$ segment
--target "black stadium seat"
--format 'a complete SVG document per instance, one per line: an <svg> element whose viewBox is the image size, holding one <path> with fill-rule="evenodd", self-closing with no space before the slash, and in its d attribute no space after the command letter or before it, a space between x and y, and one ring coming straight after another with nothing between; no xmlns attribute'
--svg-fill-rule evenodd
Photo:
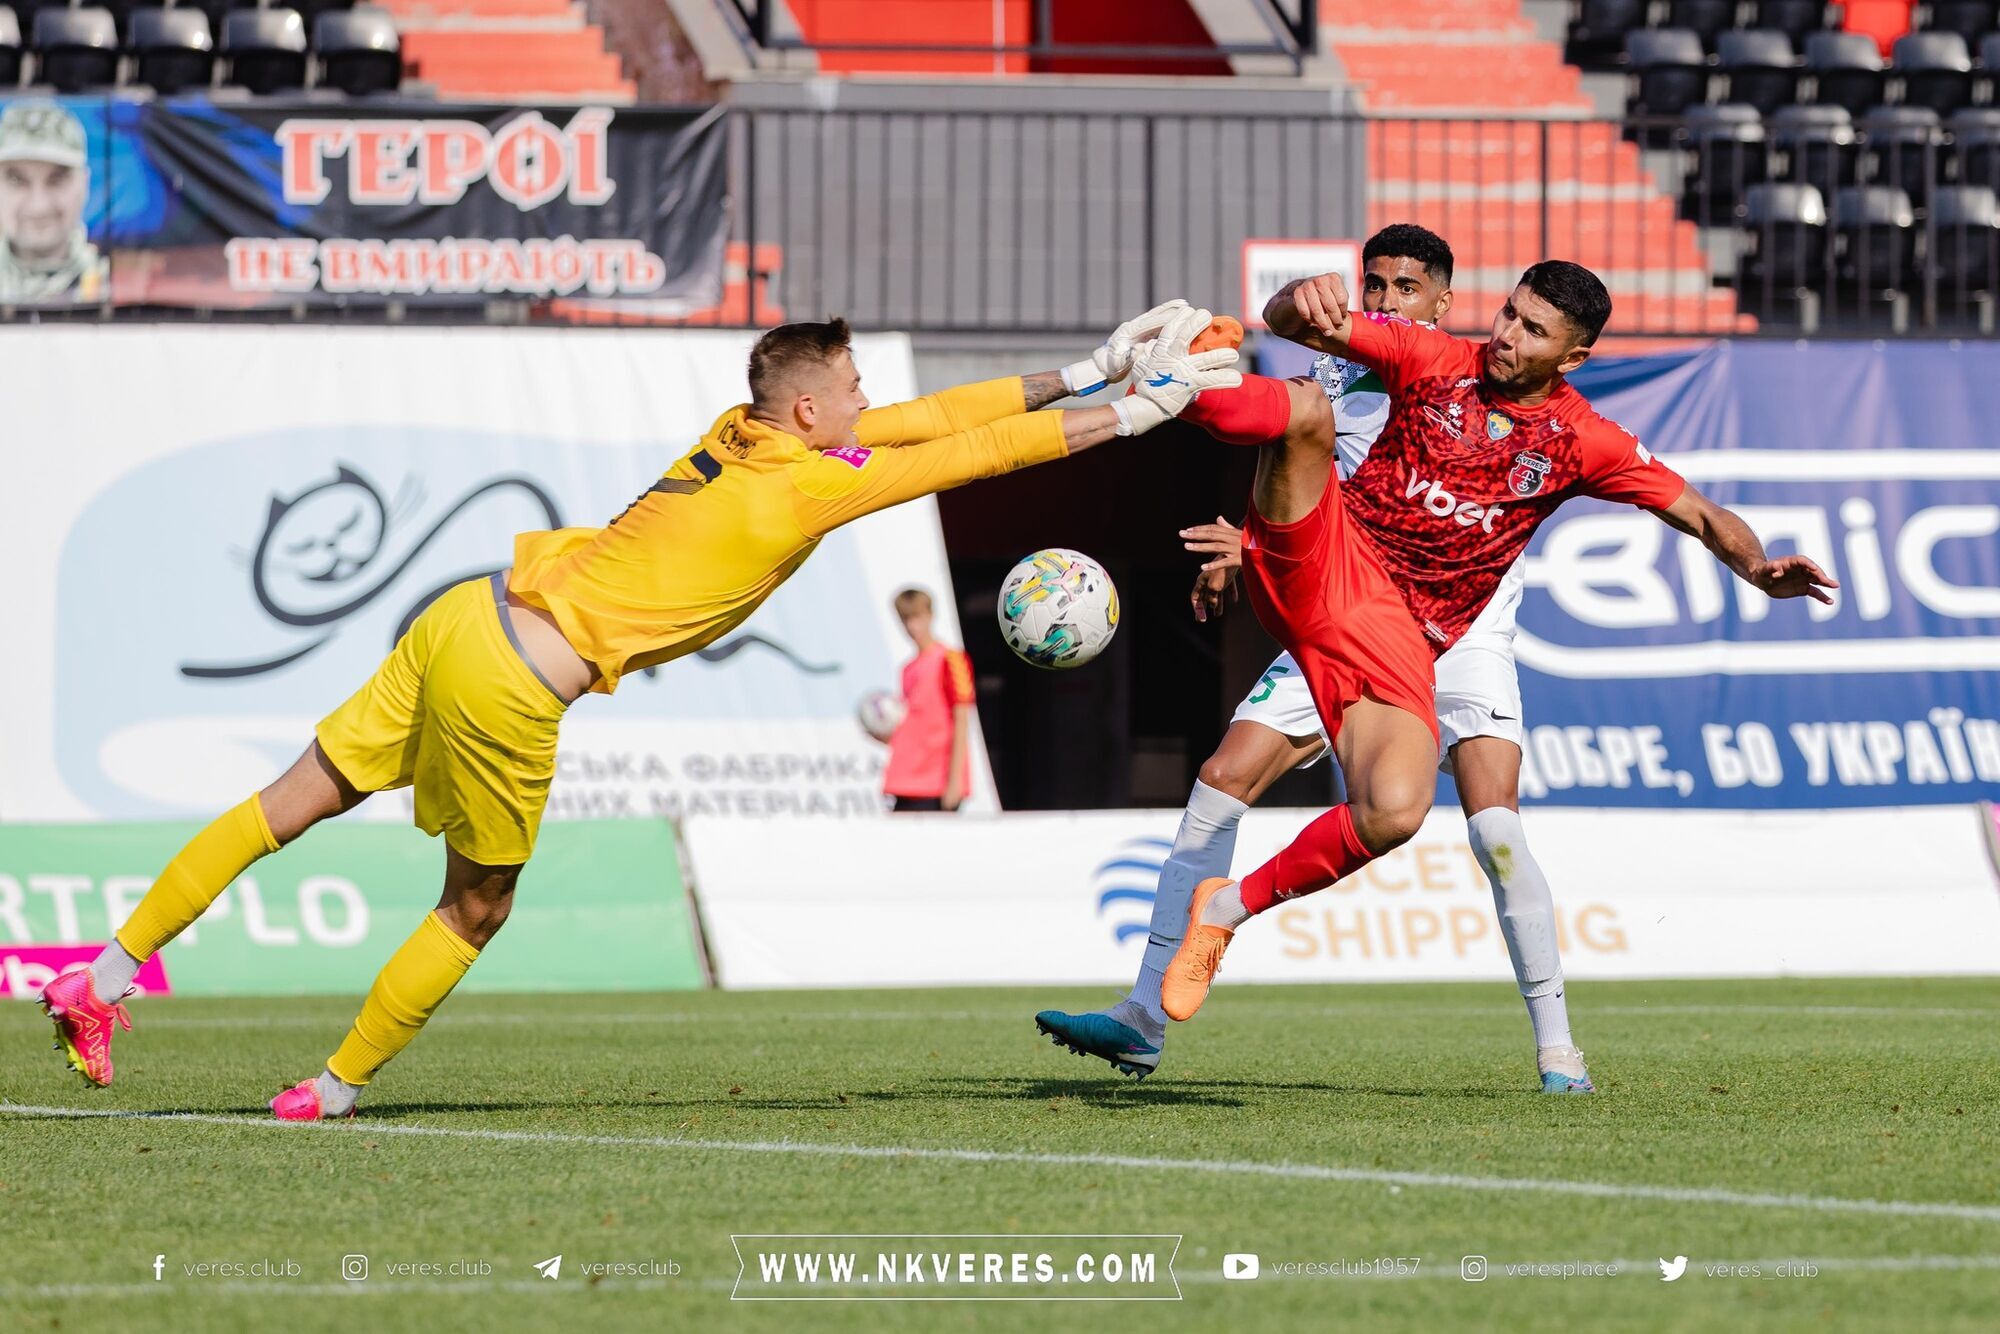
<svg viewBox="0 0 2000 1334"><path fill-rule="evenodd" d="M1826 211L1823 197L1812 186L1774 183L1750 187L1745 196L1745 219L1749 231L1738 274L1739 299L1744 307L1769 320L1778 311L1791 316L1809 333L1817 320L1817 302L1811 294L1825 285L1828 248Z"/></svg>
<svg viewBox="0 0 2000 1334"><path fill-rule="evenodd" d="M1685 113L1688 149L1693 159L1683 190L1683 213L1702 225L1721 225L1731 222L1749 186L1763 182L1766 174L1765 130L1757 108L1742 104L1694 105Z"/></svg>
<svg viewBox="0 0 2000 1334"><path fill-rule="evenodd" d="M1806 65L1815 77L1816 102L1841 106L1858 115L1883 101L1884 75L1880 53L1872 39L1859 33L1837 32L1816 32L1807 36L1805 52Z"/></svg>
<svg viewBox="0 0 2000 1334"><path fill-rule="evenodd" d="M1705 48L1713 50L1718 34L1734 25L1737 0L1671 0L1668 10L1667 27L1692 31L1700 38Z"/></svg>
<svg viewBox="0 0 2000 1334"><path fill-rule="evenodd" d="M1851 115L1839 106L1807 105L1779 109L1771 118L1767 134L1779 160L1775 175L1783 181L1813 186L1824 196L1853 181L1859 153Z"/></svg>
<svg viewBox="0 0 2000 1334"><path fill-rule="evenodd" d="M1765 115L1795 101L1800 76L1797 57L1789 37L1777 30L1725 31L1718 36L1718 64L1729 80L1729 101L1754 106Z"/></svg>
<svg viewBox="0 0 2000 1334"><path fill-rule="evenodd" d="M1957 33L1970 44L1985 34L2000 29L2000 0L1931 0L1925 31Z"/></svg>
<svg viewBox="0 0 2000 1334"><path fill-rule="evenodd" d="M1832 216L1837 278L1843 291L1841 305L1852 298L1866 315L1870 306L1881 305L1905 308L1897 323L1906 318L1906 304L1898 299L1917 285L1915 212L1910 199L1902 190L1881 186L1845 187L1835 195Z"/></svg>
<svg viewBox="0 0 2000 1334"><path fill-rule="evenodd" d="M197 8L147 8L134 11L128 47L135 57L136 81L150 86L163 95L172 95L190 89L205 89L211 83L214 65L213 39L207 16Z"/></svg>
<svg viewBox="0 0 2000 1334"><path fill-rule="evenodd" d="M69 9L39 9L34 16L33 45L38 58L38 81L53 87L57 92L68 94L109 87L116 83L119 52L115 21L107 10L97 7Z"/></svg>
<svg viewBox="0 0 2000 1334"><path fill-rule="evenodd" d="M10 88L18 84L22 65L21 36L18 17L11 9L0 9L0 88Z"/></svg>
<svg viewBox="0 0 2000 1334"><path fill-rule="evenodd" d="M1867 114L1861 121L1862 141L1859 176L1865 184L1895 188L1920 201L1927 198L1933 184L1939 179L1945 162L1943 129L1938 113L1924 106L1878 107Z"/></svg>
<svg viewBox="0 0 2000 1334"><path fill-rule="evenodd" d="M305 82L307 41L302 19L296 11L288 8L231 11L224 17L223 46L229 58L229 82L249 89L252 93L265 94L302 88Z"/></svg>
<svg viewBox="0 0 2000 1334"><path fill-rule="evenodd" d="M323 13L315 23L313 46L323 62L325 82L352 96L398 91L403 71L400 40L393 18L384 10L371 6L358 6L348 11Z"/></svg>
<svg viewBox="0 0 2000 1334"><path fill-rule="evenodd" d="M1947 321L1963 323L1971 315L1982 332L1992 333L1995 289L2000 287L2000 198L1989 185L1960 185L1939 190L1930 207L1931 240L1929 258L1937 276L1939 316Z"/></svg>
<svg viewBox="0 0 2000 1334"><path fill-rule="evenodd" d="M1612 68L1624 50L1626 34L1645 26L1649 0L1581 0L1581 9L1569 30L1565 62L1593 68Z"/></svg>
<svg viewBox="0 0 2000 1334"><path fill-rule="evenodd" d="M1808 34L1825 29L1827 25L1828 7L1824 0L1760 0L1756 10L1756 27L1785 31L1796 46L1801 46Z"/></svg>
<svg viewBox="0 0 2000 1334"><path fill-rule="evenodd" d="M1924 106L1946 115L1970 103L1972 99L1972 63L1965 39L1953 31L1910 33L1896 40L1893 51L1893 66L1903 85L1902 101L1906 104Z"/></svg>
<svg viewBox="0 0 2000 1334"><path fill-rule="evenodd" d="M1652 116L1677 116L1689 106L1706 100L1709 71L1700 41L1694 32L1678 29L1641 30L1628 34L1626 48L1629 68L1636 78L1636 87L1629 106L1633 114Z"/></svg>
<svg viewBox="0 0 2000 1334"><path fill-rule="evenodd" d="M1956 179L1962 185L1981 185L2000 189L2000 108L1983 107L1963 109L1951 118L1949 125Z"/></svg>

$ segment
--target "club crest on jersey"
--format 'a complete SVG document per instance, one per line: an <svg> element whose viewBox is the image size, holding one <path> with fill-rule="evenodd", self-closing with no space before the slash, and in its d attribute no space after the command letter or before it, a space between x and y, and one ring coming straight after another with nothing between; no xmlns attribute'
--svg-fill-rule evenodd
<svg viewBox="0 0 2000 1334"><path fill-rule="evenodd" d="M1546 456L1531 450L1525 450L1515 456L1508 478L1510 488L1516 495L1524 498L1532 496L1540 490L1553 462Z"/></svg>
<svg viewBox="0 0 2000 1334"><path fill-rule="evenodd" d="M1496 442L1503 439L1513 431L1515 424L1513 419L1499 410L1488 410L1486 426L1489 439Z"/></svg>

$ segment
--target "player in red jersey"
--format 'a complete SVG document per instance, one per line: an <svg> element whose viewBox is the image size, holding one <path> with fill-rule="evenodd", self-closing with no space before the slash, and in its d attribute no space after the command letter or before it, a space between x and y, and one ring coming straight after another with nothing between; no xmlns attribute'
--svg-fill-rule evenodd
<svg viewBox="0 0 2000 1334"><path fill-rule="evenodd" d="M1397 316L1352 313L1342 279L1333 273L1292 283L1271 300L1264 317L1274 333L1376 369L1390 393L1393 409L1381 436L1350 480L1338 480L1325 395L1311 382L1246 376L1239 388L1206 392L1184 416L1229 443L1263 445L1242 540L1243 581L1260 623L1299 661L1343 772L1349 800L1315 820L1285 850L1239 882L1217 878L1196 887L1187 934L1166 972L1161 1001L1170 1018L1186 1020L1200 1007L1235 928L1279 903L1325 887L1412 838L1429 810L1438 745L1431 663L1469 627L1542 520L1573 495L1637 504L1700 541L1737 574L1775 598L1810 596L1826 602L1834 581L1803 555L1770 558L1743 520L1701 495L1621 427L1596 413L1564 377L1582 364L1611 313L1611 299L1596 275L1568 261L1544 261L1525 272L1485 342L1456 338Z"/></svg>

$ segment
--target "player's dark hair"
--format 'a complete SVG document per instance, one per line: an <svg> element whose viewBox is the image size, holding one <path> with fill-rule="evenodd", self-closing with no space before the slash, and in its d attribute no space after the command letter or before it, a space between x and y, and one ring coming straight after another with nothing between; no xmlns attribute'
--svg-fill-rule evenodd
<svg viewBox="0 0 2000 1334"><path fill-rule="evenodd" d="M1610 317L1613 306L1611 296L1602 281L1586 267L1567 261L1545 260L1527 268L1519 282L1561 312L1581 336L1580 345L1586 347L1593 345Z"/></svg>
<svg viewBox="0 0 2000 1334"><path fill-rule="evenodd" d="M1454 256L1448 244L1437 234L1417 224L1399 223L1386 226L1369 238L1363 248L1363 266L1378 258L1407 258L1420 263L1431 277L1442 286L1450 286L1454 271Z"/></svg>
<svg viewBox="0 0 2000 1334"><path fill-rule="evenodd" d="M783 385L802 369L824 367L838 352L851 348L851 329L844 319L837 317L825 322L785 324L771 330L757 341L749 358L748 381L753 401L760 406L776 407L772 400Z"/></svg>

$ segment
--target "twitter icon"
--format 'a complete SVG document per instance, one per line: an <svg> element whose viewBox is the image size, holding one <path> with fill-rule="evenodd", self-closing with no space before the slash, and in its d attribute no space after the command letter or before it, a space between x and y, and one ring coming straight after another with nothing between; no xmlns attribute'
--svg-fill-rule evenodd
<svg viewBox="0 0 2000 1334"><path fill-rule="evenodd" d="M1688 1259L1685 1255L1680 1255L1671 1260L1662 1258L1658 1260L1662 1281L1672 1282L1680 1278L1686 1270Z"/></svg>

